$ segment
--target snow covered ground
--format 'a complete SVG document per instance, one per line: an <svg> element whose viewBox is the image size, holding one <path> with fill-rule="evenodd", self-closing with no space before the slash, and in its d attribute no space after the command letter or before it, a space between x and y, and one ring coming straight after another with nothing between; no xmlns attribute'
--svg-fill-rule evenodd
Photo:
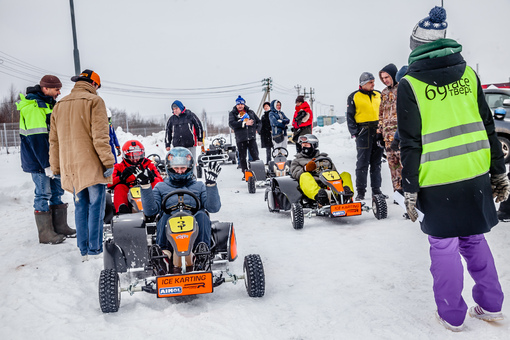
<svg viewBox="0 0 510 340"><path fill-rule="evenodd" d="M29 175L21 171L18 153L5 154L3 149L0 158L0 192L2 199L0 213L3 222L0 227L0 296L0 339L140 339L150 337L154 339L409 339L507 339L510 332L510 319L491 324L466 317L465 332L458 334L445 330L435 319L427 240L418 225L402 218L403 210L388 200L388 219L377 221L371 212L360 216L332 219L317 217L306 219L304 229L297 231L292 228L289 212L269 213L262 189L250 195L236 165L224 165L218 182L223 208L211 218L235 223L240 258L230 266L232 271L241 273L243 256L253 253L260 254L264 264L266 279L266 295L262 298L248 298L243 281L236 285L225 283L213 292L187 301L157 298L147 293L123 294L119 313L102 314L98 301L98 280L103 261L97 259L82 263L75 239L66 240L62 245L39 245L33 214L33 184ZM320 141L320 149L329 153L339 170L355 174L355 143L350 138L345 124L314 129ZM504 292L510 295L510 264L508 260L510 244L510 224L501 223L487 237L495 258ZM151 137L139 138L146 147L146 154L157 153L164 155L163 133ZM470 294L473 283L466 271L464 296L468 305L474 305ZM391 193L391 185L388 167L383 163L383 192ZM66 193L63 200L69 203L69 224L74 227L74 208L71 195ZM118 137L122 143L134 137L119 130ZM506 299L502 310L510 317L510 302ZM291 155L296 150L290 145Z"/></svg>

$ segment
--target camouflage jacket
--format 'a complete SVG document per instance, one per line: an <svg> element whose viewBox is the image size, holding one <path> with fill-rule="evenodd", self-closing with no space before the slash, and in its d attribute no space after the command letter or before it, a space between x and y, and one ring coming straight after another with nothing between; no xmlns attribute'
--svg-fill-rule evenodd
<svg viewBox="0 0 510 340"><path fill-rule="evenodd" d="M397 129L397 114L396 110L397 96L398 83L391 88L386 87L381 94L381 101L379 113L379 130L381 132L386 143L391 142Z"/></svg>

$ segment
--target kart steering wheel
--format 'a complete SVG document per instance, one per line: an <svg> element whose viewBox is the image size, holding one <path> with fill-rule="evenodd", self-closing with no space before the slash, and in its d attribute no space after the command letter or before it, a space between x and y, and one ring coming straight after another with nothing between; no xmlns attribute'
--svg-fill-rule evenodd
<svg viewBox="0 0 510 340"><path fill-rule="evenodd" d="M281 156L286 157L288 156L288 150L286 148L282 147L276 147L278 148L274 148L272 152L272 157L274 158L279 155L283 155ZM277 150L278 152L275 155L275 153Z"/></svg>
<svg viewBox="0 0 510 340"><path fill-rule="evenodd" d="M328 170L332 168L333 167L333 163L331 159L331 158L324 156L320 156L315 159L315 162L317 166L317 170L319 171ZM326 168L324 163L327 163L325 162L329 163L329 166Z"/></svg>
<svg viewBox="0 0 510 340"><path fill-rule="evenodd" d="M214 139L213 139L211 143L212 145L216 147L220 147L224 145L226 143L226 139L223 137L218 137Z"/></svg>
<svg viewBox="0 0 510 340"><path fill-rule="evenodd" d="M160 164L161 163L161 159L160 155L154 153L149 155L145 158L151 159L150 160L157 164ZM150 158L153 157L153 159Z"/></svg>
<svg viewBox="0 0 510 340"><path fill-rule="evenodd" d="M189 211L193 215L197 213L201 208L201 204L199 198L192 192L188 190L182 189L180 190L175 190L167 194L164 198L161 205L164 213L171 215L174 211L183 209ZM169 198L176 195L178 196L178 200L177 204L167 208L166 203ZM184 195L188 195L194 200L196 204L195 206L191 206L184 203Z"/></svg>

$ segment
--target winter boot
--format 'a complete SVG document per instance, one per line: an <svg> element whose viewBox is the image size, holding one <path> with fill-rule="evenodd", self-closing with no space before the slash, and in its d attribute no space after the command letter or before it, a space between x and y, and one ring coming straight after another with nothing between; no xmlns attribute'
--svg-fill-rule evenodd
<svg viewBox="0 0 510 340"><path fill-rule="evenodd" d="M35 211L34 213L39 236L39 242L43 244L58 244L63 242L67 238L63 235L55 233L54 228L52 222L52 216L50 211Z"/></svg>
<svg viewBox="0 0 510 340"><path fill-rule="evenodd" d="M315 202L316 200L318 204L322 206L329 205L329 198L327 193L325 189L321 188L318 192L314 198Z"/></svg>
<svg viewBox="0 0 510 340"><path fill-rule="evenodd" d="M69 227L67 223L67 213L68 203L57 205L50 205L50 209L52 217L53 226L56 233L64 235L68 237L76 237L76 230Z"/></svg>
<svg viewBox="0 0 510 340"><path fill-rule="evenodd" d="M363 190L357 189L358 193L355 199L355 201L361 201L365 199L365 191Z"/></svg>

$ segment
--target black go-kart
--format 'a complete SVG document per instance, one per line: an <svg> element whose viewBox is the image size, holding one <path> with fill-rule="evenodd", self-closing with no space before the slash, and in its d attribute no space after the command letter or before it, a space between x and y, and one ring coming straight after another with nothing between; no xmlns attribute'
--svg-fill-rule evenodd
<svg viewBox="0 0 510 340"><path fill-rule="evenodd" d="M272 149L272 159L268 164L267 169L261 160L248 162L249 169L245 172L245 180L247 183L249 193L255 193L257 187L264 187L270 184L270 178L285 176L289 174L291 161L287 160L288 152L286 148L280 147Z"/></svg>
<svg viewBox="0 0 510 340"><path fill-rule="evenodd" d="M325 216L333 218L340 217L361 215L363 211L373 210L374 216L378 219L383 219L387 217L387 206L384 194L372 196L372 207L368 207L364 202L357 202L352 199L354 194L350 188L344 186L341 177L337 171L331 170L332 160L328 157L319 157L315 160L317 169L320 173L319 177L323 187L327 190L330 203L326 205L319 205L316 201L305 196L302 192L299 186L299 182L289 176L276 177L272 178L269 186L265 192L265 198L270 212L290 211L292 225L294 229L302 229L304 225L304 217L321 216Z"/></svg>
<svg viewBox="0 0 510 340"><path fill-rule="evenodd" d="M259 254L251 254L244 257L243 274L235 274L229 271L229 263L237 259L237 244L233 223L227 222L211 221L211 249L204 243L200 243L192 250L193 245L198 233L198 225L194 216L201 207L199 199L192 192L185 190L177 190L168 194L163 201L164 212L173 214L166 224L166 235L175 251L162 250L156 243L156 224L157 218L149 219L141 212L114 216L110 223L104 224L104 267L99 276L99 300L101 311L105 313L118 312L121 300L121 293L132 295L137 292L143 292L153 294L160 298L167 298L212 293L214 289L226 282L236 283L240 280L244 280L247 292L250 297L262 297L265 292L265 276L262 262ZM168 208L166 204L169 198L178 195L178 203ZM184 195L190 196L194 201L194 206L184 204Z"/></svg>
<svg viewBox="0 0 510 340"><path fill-rule="evenodd" d="M221 162L226 163L230 162L233 164L237 164L236 151L237 151L236 146L227 143L225 137L217 137L211 141L208 149L202 148L202 152L197 158L197 178L202 178L202 173L203 167L205 167L211 162Z"/></svg>
<svg viewBox="0 0 510 340"><path fill-rule="evenodd" d="M155 165L163 179L165 179L167 176L165 165L165 161L161 159L161 157L157 154L153 153L155 154L151 154L146 157L147 158L152 161L154 165Z"/></svg>

